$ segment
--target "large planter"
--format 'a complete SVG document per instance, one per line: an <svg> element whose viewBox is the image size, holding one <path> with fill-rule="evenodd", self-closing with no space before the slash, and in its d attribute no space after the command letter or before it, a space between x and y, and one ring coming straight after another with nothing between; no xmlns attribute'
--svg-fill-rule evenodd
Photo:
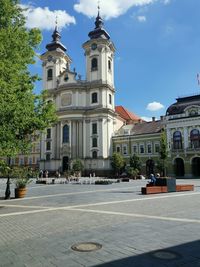
<svg viewBox="0 0 200 267"><path fill-rule="evenodd" d="M24 198L26 194L27 190L27 188L15 188L15 198Z"/></svg>

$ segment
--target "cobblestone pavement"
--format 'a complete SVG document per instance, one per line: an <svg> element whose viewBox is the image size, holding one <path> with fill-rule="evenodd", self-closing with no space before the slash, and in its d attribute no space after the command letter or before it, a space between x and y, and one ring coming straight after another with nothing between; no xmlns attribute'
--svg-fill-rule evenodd
<svg viewBox="0 0 200 267"><path fill-rule="evenodd" d="M131 266L138 267L191 267L200 266L200 214L199 210L200 202L200 180L177 180L177 184L181 183L194 184L196 189L192 192L187 192L151 195L145 196L140 194L141 186L145 185L146 181L136 181L117 183L110 185L97 185L85 183L82 179L82 184L70 184L38 185L33 182L29 186L26 198L22 199L0 200L0 267L15 266L23 267L50 266L67 267L91 266L108 267L127 267ZM71 246L82 242L94 242L102 245L101 249L89 252L80 252L72 250ZM5 180L0 180L0 196L3 197L5 189Z"/></svg>

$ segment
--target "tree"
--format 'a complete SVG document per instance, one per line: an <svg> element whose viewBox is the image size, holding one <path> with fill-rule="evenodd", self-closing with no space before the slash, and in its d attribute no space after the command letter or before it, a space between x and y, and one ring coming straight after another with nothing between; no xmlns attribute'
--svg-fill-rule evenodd
<svg viewBox="0 0 200 267"><path fill-rule="evenodd" d="M114 154L113 152L113 155L111 159L111 165L116 175L119 176L121 169L124 167L125 163L125 162L121 154L115 152Z"/></svg>
<svg viewBox="0 0 200 267"><path fill-rule="evenodd" d="M30 136L37 131L41 131L56 121L55 107L51 102L46 102L47 93L43 92L39 95L34 94L34 83L39 79L37 75L31 75L28 68L30 64L34 64L35 51L41 40L41 35L39 29L34 29L28 30L25 26L25 17L23 16L22 9L19 5L19 0L0 0L0 70L0 153L0 157L5 157L9 158L19 153L26 153L30 147Z"/></svg>
<svg viewBox="0 0 200 267"><path fill-rule="evenodd" d="M163 174L164 177L166 174L166 161L168 153L167 152L167 141L166 132L163 130L161 134L160 148L159 155L160 153L160 158L161 162L159 164L158 162L158 167L159 167Z"/></svg>
<svg viewBox="0 0 200 267"><path fill-rule="evenodd" d="M76 175L77 176L83 171L84 167L82 161L79 159L75 159L77 160L73 161L72 165L72 169Z"/></svg>
<svg viewBox="0 0 200 267"><path fill-rule="evenodd" d="M130 163L130 167L127 168L127 172L130 177L136 179L136 176L140 173L141 169L141 164L142 164L138 156L134 154L134 155L131 156L129 162Z"/></svg>
<svg viewBox="0 0 200 267"><path fill-rule="evenodd" d="M134 154L134 155L130 157L130 167L134 168L132 169L138 169L136 170L141 171L141 168L142 164L139 157L138 156Z"/></svg>

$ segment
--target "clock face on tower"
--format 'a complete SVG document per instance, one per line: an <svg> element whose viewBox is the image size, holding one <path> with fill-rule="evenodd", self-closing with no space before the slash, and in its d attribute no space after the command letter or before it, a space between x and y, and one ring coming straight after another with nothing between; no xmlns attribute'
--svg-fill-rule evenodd
<svg viewBox="0 0 200 267"><path fill-rule="evenodd" d="M91 46L91 49L94 50L97 48L97 44L95 43L94 42Z"/></svg>

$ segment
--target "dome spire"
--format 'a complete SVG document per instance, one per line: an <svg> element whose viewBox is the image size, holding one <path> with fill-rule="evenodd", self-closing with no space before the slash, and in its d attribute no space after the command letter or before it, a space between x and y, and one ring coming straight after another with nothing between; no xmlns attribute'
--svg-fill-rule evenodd
<svg viewBox="0 0 200 267"><path fill-rule="evenodd" d="M59 50L61 50L65 52L66 50L65 46L60 42L61 36L61 35L58 30L58 16L56 16L55 24L55 28L54 31L52 35L52 39L51 43L47 44L46 48L47 48L48 51Z"/></svg>
<svg viewBox="0 0 200 267"><path fill-rule="evenodd" d="M98 12L95 22L95 29L93 31L89 32L88 36L92 39L102 38L104 39L108 39L109 41L110 37L109 35L103 27L104 23L103 24L103 20L100 15L100 1L98 1L98 7L97 5Z"/></svg>

